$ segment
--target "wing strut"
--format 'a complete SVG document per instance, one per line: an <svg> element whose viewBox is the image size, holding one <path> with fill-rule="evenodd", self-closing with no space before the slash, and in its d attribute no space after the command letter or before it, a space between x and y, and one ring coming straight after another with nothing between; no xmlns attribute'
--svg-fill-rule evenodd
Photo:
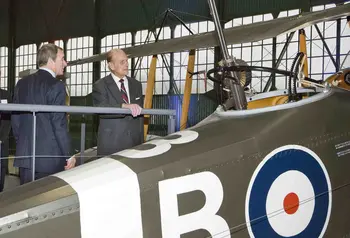
<svg viewBox="0 0 350 238"><path fill-rule="evenodd" d="M145 95L144 108L147 109L151 109L152 107L153 96L154 88L156 77L157 56L158 55L153 55L150 66L147 82L146 92ZM144 123L144 138L146 141L148 131L148 127L150 122L150 115L144 115L145 122Z"/></svg>
<svg viewBox="0 0 350 238"><path fill-rule="evenodd" d="M189 51L188 65L186 77L184 94L182 106L182 111L180 123L180 130L182 130L186 128L187 123L188 113L190 101L191 94L192 88L192 73L194 72L195 54L195 49L193 49Z"/></svg>
<svg viewBox="0 0 350 238"><path fill-rule="evenodd" d="M228 92L228 99L224 102L223 106L226 111L233 108L237 110L242 110L247 109L247 102L243 87L240 84L239 78L235 72L231 71L228 75L224 77L224 86L229 90L224 90ZM214 22L218 40L223 56L223 62L224 66L228 67L237 65L233 57L230 57L227 47L226 41L223 32L215 3L215 0L208 0L210 11Z"/></svg>
<svg viewBox="0 0 350 238"><path fill-rule="evenodd" d="M308 65L307 56L306 39L305 31L304 29L300 29L299 32L299 38L300 52L302 52L305 56L304 63L303 61L301 66L303 70L304 77L309 77L308 74Z"/></svg>

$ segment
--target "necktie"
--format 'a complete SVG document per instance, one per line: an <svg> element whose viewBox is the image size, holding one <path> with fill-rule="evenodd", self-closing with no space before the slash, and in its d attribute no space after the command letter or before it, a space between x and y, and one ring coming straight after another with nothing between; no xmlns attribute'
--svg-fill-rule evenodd
<svg viewBox="0 0 350 238"><path fill-rule="evenodd" d="M129 101L126 90L124 84L124 79L120 79L121 87L122 98L124 102L124 103L128 104L129 102Z"/></svg>

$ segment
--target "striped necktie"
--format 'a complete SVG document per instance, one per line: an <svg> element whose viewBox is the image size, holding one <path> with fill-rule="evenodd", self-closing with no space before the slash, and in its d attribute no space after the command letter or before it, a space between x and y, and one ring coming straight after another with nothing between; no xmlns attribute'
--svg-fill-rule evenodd
<svg viewBox="0 0 350 238"><path fill-rule="evenodd" d="M124 102L124 103L128 104L129 102L129 101L126 90L124 84L124 79L120 79L119 81L121 84L121 88L122 98Z"/></svg>

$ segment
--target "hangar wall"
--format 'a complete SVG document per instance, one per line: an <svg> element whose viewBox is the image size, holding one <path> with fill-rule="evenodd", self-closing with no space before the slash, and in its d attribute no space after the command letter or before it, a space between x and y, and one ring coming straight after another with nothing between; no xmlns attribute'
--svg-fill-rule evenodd
<svg viewBox="0 0 350 238"><path fill-rule="evenodd" d="M341 65L350 48L347 42L350 36L350 31L346 24L346 19L317 24L323 34L319 35L313 26L306 29L309 62L309 71L314 79L324 79L330 74L334 73ZM127 29L132 29L127 32L114 33L118 31L108 24L108 17L102 17L102 24L96 24L102 28L97 36L93 34L53 41L65 49L66 57L68 61L106 51L112 48L122 48L134 45L142 44L147 40L151 43L155 38L144 25L136 25L136 21L140 22L140 18L136 18L135 22L125 20ZM234 5L236 1L226 1L219 1L218 3L224 27L230 27L268 20L278 17L295 15L305 10L316 11L337 6L333 3L326 5L329 1L260 1L262 0L240 1L240 5ZM156 108L164 108L173 103L175 109L181 103L181 99L184 89L188 52L176 52L159 57L157 65L154 106ZM206 1L197 2L196 7L182 8L187 5L179 6L173 1L167 1L180 19L187 23L185 27L173 19L167 20L169 25L161 30L160 39L166 39L178 37L190 34L186 27L195 33L200 33L214 30L214 24L210 20L206 6L200 4ZM19 79L18 73L29 68L36 68L36 50L43 42L34 42L34 43L18 46L13 54L10 48L4 46L0 48L0 62L1 76L0 87L10 90ZM95 64L91 63L77 66L68 67L67 70L71 75L67 82L70 93L72 105L92 105L89 96L92 90L92 83L108 73L105 62ZM275 43L273 39L268 39L258 42L230 45L229 50L235 57L243 59L250 65L264 66L271 67L276 59L273 55L273 50L279 55L287 39L287 35L277 36ZM189 121L189 125L195 124L213 111L216 105L215 99L212 95L213 83L206 78L204 73L193 78L192 93L192 105L196 112ZM196 49L195 71L206 71L213 67L216 57L214 48ZM130 59L131 73L142 82L144 91L146 87L146 83L151 56L138 59ZM298 50L298 34L295 33L286 53L282 58L279 68L289 69L292 61ZM271 75L264 73L254 73L251 89L257 92L263 91ZM79 141L81 116L74 116L71 121L70 129L76 139L75 144ZM153 117L151 127L152 133L161 135L164 131L161 118ZM93 125L94 120L85 118L92 136L86 136L93 139L88 143L94 144L96 125ZM157 15L156 20L161 21L164 14L154 11L147 11L152 5L145 7L140 6L144 14ZM332 57L336 59L338 65L334 65L322 42L321 37L325 40L332 53ZM276 88L284 88L287 80L283 77L276 77ZM103 13L106 2L100 0ZM11 56L15 56L15 63L11 65ZM193 100L200 102L200 106L196 105ZM321 4L310 8L313 4ZM190 1L185 1L188 5ZM90 25L89 21L85 24Z"/></svg>

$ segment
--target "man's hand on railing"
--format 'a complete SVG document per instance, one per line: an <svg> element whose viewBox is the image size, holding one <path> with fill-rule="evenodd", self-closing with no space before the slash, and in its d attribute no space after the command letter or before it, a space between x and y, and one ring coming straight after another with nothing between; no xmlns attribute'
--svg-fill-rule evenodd
<svg viewBox="0 0 350 238"><path fill-rule="evenodd" d="M137 104L122 104L122 108L126 108L131 110L132 116L135 117L141 114L142 108Z"/></svg>
<svg viewBox="0 0 350 238"><path fill-rule="evenodd" d="M67 160L67 165L65 166L65 170L68 170L74 167L75 167L76 161L76 160L75 156L73 156Z"/></svg>

